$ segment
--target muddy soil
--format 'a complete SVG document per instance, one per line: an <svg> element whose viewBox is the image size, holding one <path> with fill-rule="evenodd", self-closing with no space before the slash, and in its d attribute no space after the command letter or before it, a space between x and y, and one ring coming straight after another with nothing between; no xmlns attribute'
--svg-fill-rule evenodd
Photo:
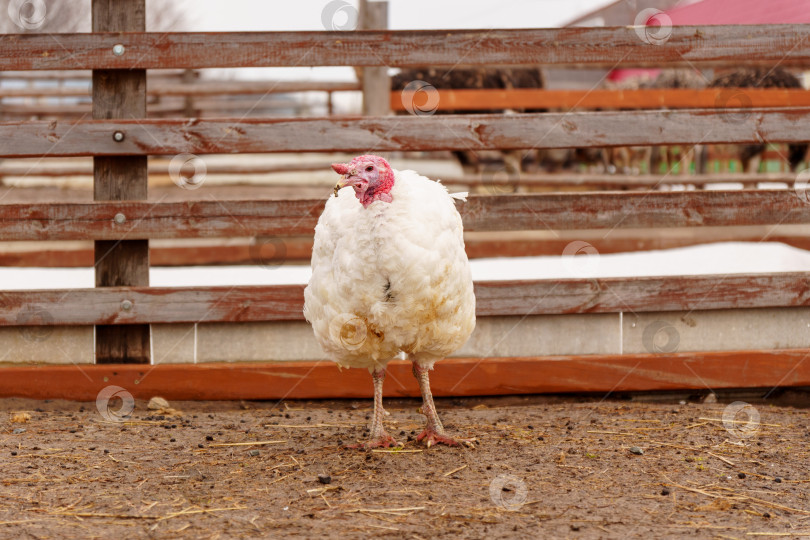
<svg viewBox="0 0 810 540"><path fill-rule="evenodd" d="M810 425L807 409L763 402L753 404L618 401L527 397L436 400L449 433L475 439L474 448L424 447L414 440L425 422L415 400L387 400L387 429L405 446L391 451L346 450L343 445L361 440L370 414L370 401L266 402L179 402L162 411L151 411L140 401L129 416L119 419L116 402L100 413L95 403L0 400L0 538L368 538L499 538L745 538L810 535L808 444Z"/></svg>

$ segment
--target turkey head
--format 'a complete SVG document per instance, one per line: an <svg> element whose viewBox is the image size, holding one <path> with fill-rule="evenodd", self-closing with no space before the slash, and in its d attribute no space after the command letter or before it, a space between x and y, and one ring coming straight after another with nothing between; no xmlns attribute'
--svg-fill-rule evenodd
<svg viewBox="0 0 810 540"><path fill-rule="evenodd" d="M390 192L394 184L394 172L386 160L380 156L372 155L363 155L355 158L348 164L337 163L332 165L333 170L344 177L335 185L335 194L343 187L348 186L352 187L358 200L365 208L377 200L389 203L393 201Z"/></svg>

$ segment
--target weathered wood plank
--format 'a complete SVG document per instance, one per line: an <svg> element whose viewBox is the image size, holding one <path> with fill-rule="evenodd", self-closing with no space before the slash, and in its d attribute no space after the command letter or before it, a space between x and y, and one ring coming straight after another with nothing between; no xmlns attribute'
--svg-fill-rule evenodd
<svg viewBox="0 0 810 540"><path fill-rule="evenodd" d="M288 320L303 320L303 286L291 286L223 287L189 288L125 287L63 290L57 291L0 291L0 324L6 325L16 319L18 311L26 306L37 305L60 321L53 324L85 325L102 324L111 325L171 322L214 322L220 320L234 322Z"/></svg>
<svg viewBox="0 0 810 540"><path fill-rule="evenodd" d="M115 70L99 69L92 72L92 113L95 120L137 119L146 117L146 69ZM95 245L95 287L147 286L149 282L149 254L148 239L97 241ZM147 199L147 156L94 156L94 200L99 201ZM151 345L149 325L119 326L99 325L95 331L97 363L149 363ZM145 0L130 0L123 2L112 0L92 0L92 28L94 32L117 31L145 31Z"/></svg>
<svg viewBox="0 0 810 540"><path fill-rule="evenodd" d="M362 110L364 116L384 116L390 113L389 100L389 94L391 83L388 73L388 66L377 66L355 67L362 84L363 97ZM366 0L361 0L359 5L360 9L360 18L358 30L362 33L372 30L384 30L388 28L388 2L370 2Z"/></svg>
<svg viewBox="0 0 810 540"><path fill-rule="evenodd" d="M444 185L482 186L491 194L501 194L513 191L516 186L575 188L590 186L604 188L643 187L678 184L693 184L699 186L720 183L740 183L781 182L791 184L796 180L796 174L788 172L760 173L660 174L619 174L564 172L540 173L528 172L517 174L508 174L502 166L494 166L482 173L440 178ZM245 179L232 181L240 188L260 190L268 188L253 184L250 175L258 175L299 171L318 171L329 170L330 160L313 160L297 163L223 163L216 161L206 164L206 179L219 175L245 175ZM8 160L0 162L0 176L48 177L71 176L92 175L92 165L88 163L51 163L56 160L33 161L27 160ZM150 162L149 171L150 176L169 175L168 169L169 161L165 159ZM315 179L297 178L289 181L289 185L302 186L324 186L323 181ZM414 164L408 167L420 170L420 164ZM24 188L34 194L37 187ZM240 197L227 196L231 199ZM72 188L64 188L66 192Z"/></svg>
<svg viewBox="0 0 810 540"><path fill-rule="evenodd" d="M529 314L601 313L665 311L681 311L734 308L787 307L810 305L810 275L803 273L779 273L775 274L750 274L656 277L615 278L549 280L481 283L476 285L476 301L482 305L482 316Z"/></svg>
<svg viewBox="0 0 810 540"><path fill-rule="evenodd" d="M570 28L508 30L436 30L414 31L177 33L150 33L60 34L58 41L45 34L22 34L0 35L0 70L206 68L216 67L307 66L420 66L493 65L628 66L756 65L806 66L810 61L810 25L727 26L673 27L670 36L654 45L644 41L633 27ZM125 46L125 54L113 57L111 50L116 43Z"/></svg>
<svg viewBox="0 0 810 540"><path fill-rule="evenodd" d="M788 224L802 224L810 221L810 205L792 190L681 191L679 192L606 192L521 194L473 196L458 205L466 231L547 230L563 230ZM97 240L214 237L286 236L311 234L324 205L325 200L291 200L237 201L216 201L158 202L123 201L119 202L13 204L0 205L0 240Z"/></svg>
<svg viewBox="0 0 810 540"><path fill-rule="evenodd" d="M431 389L436 396L456 396L599 392L604 393L692 389L769 388L810 385L810 349L784 349L780 350L618 355L497 358L456 358L439 361L431 375ZM280 362L276 363L235 363L93 366L17 366L0 368L0 397L95 401L100 391L110 385L121 386L138 399L145 400L157 395L173 400L291 399L370 398L372 391L368 372L358 369L338 370L335 364L328 362ZM416 397L420 396L409 362L393 361L387 367L390 376L403 384L387 384L384 389L385 397Z"/></svg>
<svg viewBox="0 0 810 540"><path fill-rule="evenodd" d="M717 191L663 192L627 192L555 193L471 197L459 208L468 230L477 231L550 229L555 230L637 228L785 224L807 223L810 216L810 205L801 198L802 193L791 190L751 190Z"/></svg>
<svg viewBox="0 0 810 540"><path fill-rule="evenodd" d="M165 83L150 84L147 89L147 94L154 97L183 96L251 95L261 95L275 93L355 91L362 89L359 84L354 82L328 81L293 81L273 80L251 81L196 81L187 83ZM92 95L90 89L77 84L76 86L45 87L41 86L17 87L0 87L0 97L84 97ZM782 105L790 105L794 103L786 102ZM48 80L44 75L42 81Z"/></svg>
<svg viewBox="0 0 810 540"><path fill-rule="evenodd" d="M649 188L668 185L679 185L690 184L698 186L723 183L732 183L751 184L777 182L792 184L796 181L797 175L791 172L769 173L742 173L678 174L618 174L561 172L557 173L532 173L508 174L504 167L495 165L481 173L461 176L441 178L441 182L446 185L481 186L487 192L494 194L511 193L517 187L553 187L558 189L591 187L600 189ZM4 170L0 164L0 173Z"/></svg>
<svg viewBox="0 0 810 540"><path fill-rule="evenodd" d="M810 107L810 92L801 89L759 88L730 89L726 88L609 90L605 89L583 90L553 90L526 88L505 89L439 89L436 110L473 110L566 108L590 109L623 108L632 109L738 107ZM156 97L191 96L246 95L277 93L353 91L361 90L361 86L354 82L284 81L196 81L192 83L159 83L148 88L148 95ZM91 94L89 88L75 87L0 87L0 97L85 97ZM390 96L390 109L399 112L406 111L401 91L391 91Z"/></svg>
<svg viewBox="0 0 810 540"><path fill-rule="evenodd" d="M713 309L810 306L810 276L806 273L778 273L692 276L584 279L487 282L476 282L477 316L490 316L707 310ZM17 326L20 309L32 306L50 315L31 321L31 325L65 325L228 322L303 320L303 285L283 286L233 286L170 288L128 287L84 289L0 292L0 326Z"/></svg>
<svg viewBox="0 0 810 540"><path fill-rule="evenodd" d="M507 90L491 89L437 89L436 110L443 111L462 110L468 111L502 109L653 109L665 108L676 109L703 108L810 107L810 94L807 90L774 88L762 89L731 89L727 88L610 90L604 89L578 90L555 90L516 88ZM390 93L390 106L393 111L402 112L407 110L401 90Z"/></svg>
<svg viewBox="0 0 810 540"><path fill-rule="evenodd" d="M331 159L322 158L317 160L283 163L276 162L258 163L244 163L236 159L229 163L214 162L206 164L206 175L253 175L275 173L286 173L300 171L319 171L330 170ZM77 162L71 159L66 164L55 160L7 160L0 163L0 176L81 176L93 174L92 164L84 160ZM165 158L158 160L153 160L149 165L148 171L150 175L170 175L169 168L170 160ZM763 181L784 180L786 175L763 175L758 175ZM247 185L251 187L249 177L242 181L235 181L241 187ZM736 174L734 178L742 178L743 174ZM748 175L745 181L751 181L752 176ZM296 180L295 184L302 184L301 180ZM723 175L714 175L723 179ZM716 180L720 181L734 181L732 180ZM622 178L626 176L616 175Z"/></svg>
<svg viewBox="0 0 810 540"><path fill-rule="evenodd" d="M5 119L56 118L60 121L73 120L80 120L90 114L92 106L88 103L78 103L76 104L4 104L3 115ZM283 101L265 100L255 100L261 103L252 109L253 103L247 103L224 98L195 100L195 110L201 117L227 117L246 112L250 109L256 116L263 115L270 115L275 111L284 109L289 110L290 106ZM187 117L184 103L185 99L169 97L157 102L148 102L148 113L150 117Z"/></svg>
<svg viewBox="0 0 810 540"><path fill-rule="evenodd" d="M575 231L550 234L546 231L507 233L482 233L468 232L465 238L465 247L469 259L496 257L560 256L573 240L588 242L602 255L609 254L668 249L720 242L775 242L810 251L810 236L804 233L784 231L779 227L768 226L744 227L695 228L636 230L618 229L606 236L603 231ZM165 267L211 265L253 265L257 263L256 247L246 239L240 243L228 239L223 241L215 240L201 244L197 243L150 246L150 262L152 267ZM5 244L0 251L0 267L92 267L94 260L93 249L79 246L64 246L60 242L34 248L25 242L20 246ZM311 257L313 240L311 235L307 237L282 237L284 250L271 250L271 244L260 260L265 264L307 264Z"/></svg>
<svg viewBox="0 0 810 540"><path fill-rule="evenodd" d="M27 205L0 205L0 226L2 239L81 239L112 240L125 237L129 239L162 238L246 236L292 234L311 234L324 205L325 200L279 200L275 201L218 201L206 201L159 203L133 201ZM114 220L119 213L120 224Z"/></svg>
<svg viewBox="0 0 810 540"><path fill-rule="evenodd" d="M776 109L753 109L646 111L613 111L501 115L447 115L351 118L196 119L94 120L71 123L55 121L0 122L0 157L150 155L319 151L372 152L432 150L467 150L680 144L787 142L805 142L810 140L810 108ZM125 136L119 143L112 137L117 130Z"/></svg>

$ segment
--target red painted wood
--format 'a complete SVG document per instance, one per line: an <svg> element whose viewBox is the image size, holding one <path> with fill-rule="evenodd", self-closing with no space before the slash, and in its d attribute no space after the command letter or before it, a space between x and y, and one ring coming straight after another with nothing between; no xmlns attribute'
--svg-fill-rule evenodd
<svg viewBox="0 0 810 540"><path fill-rule="evenodd" d="M60 34L58 41L45 34L0 35L0 70L207 68L215 67L304 66L422 66L495 65L638 66L751 65L807 66L810 60L810 25L741 25L729 26L673 27L670 35L653 45L644 41L633 27L582 27L510 30L489 29L483 30L368 31L356 32L284 32ZM125 54L115 57L111 52L115 44L124 44Z"/></svg>
<svg viewBox="0 0 810 540"><path fill-rule="evenodd" d="M722 108L781 107L810 107L810 92L805 90L772 88L764 89L741 88L671 89L610 90L604 89L574 90L553 90L526 88L504 89L438 89L437 110L446 111L458 110L465 111L504 109L658 109ZM392 91L390 97L391 110L405 112L410 98L401 91Z"/></svg>
<svg viewBox="0 0 810 540"><path fill-rule="evenodd" d="M609 394L638 391L806 386L810 384L810 349L787 349L783 350L679 353L597 356L573 356L478 359L474 358L447 359L437 363L431 375L431 386L435 396L460 396L550 393L590 393ZM145 400L157 395L173 400L372 398L372 384L367 369L339 369L331 362L280 362L276 363L234 363L146 365L12 366L0 368L0 397L95 401L100 391L110 385L120 386L135 398ZM384 392L387 397L418 397L419 393L408 362L390 362Z"/></svg>
<svg viewBox="0 0 810 540"><path fill-rule="evenodd" d="M803 200L804 193L791 190L717 191L556 193L473 196L458 205L466 231L565 230L788 224L804 224L810 222L810 205ZM113 202L12 204L0 205L0 240L95 240L222 237L267 237L311 234L323 209L324 200L203 200L180 202ZM115 223L116 214L123 214L124 223ZM284 239L273 240L282 246Z"/></svg>
<svg viewBox="0 0 810 540"><path fill-rule="evenodd" d="M477 316L484 316L671 311L772 307L794 307L810 305L810 275L795 273L581 279L479 282L475 284ZM35 306L50 316L31 320L30 325L67 325L224 322L303 320L303 285L280 286L154 287L110 287L91 289L16 291L0 292L0 326L17 326L20 312L28 306Z"/></svg>

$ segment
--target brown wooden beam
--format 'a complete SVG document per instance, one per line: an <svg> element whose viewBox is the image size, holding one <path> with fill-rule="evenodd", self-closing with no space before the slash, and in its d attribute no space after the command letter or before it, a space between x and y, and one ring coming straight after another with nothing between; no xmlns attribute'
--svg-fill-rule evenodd
<svg viewBox="0 0 810 540"><path fill-rule="evenodd" d="M0 123L0 157L153 155L231 153L300 152L383 152L396 151L595 147L641 145L783 142L805 142L810 140L810 108L768 109L747 109L648 111L611 111L499 115L448 115L347 118L273 118L101 120L69 122L51 121L13 121ZM117 131L124 135L119 141L113 138Z"/></svg>
<svg viewBox="0 0 810 540"><path fill-rule="evenodd" d="M324 159L320 161L313 161L294 163L241 163L237 161L230 163L217 163L206 164L206 170L207 176L222 174L233 175L243 174L247 175L281 173L286 173L298 171L317 171L330 170L331 161ZM89 175L93 172L91 164L82 160L78 162L70 158L67 163L33 163L28 160L21 161L11 160L0 162L0 176L80 176ZM171 160L164 158L156 158L149 164L149 174L154 176L161 175L165 176L169 175L169 167ZM248 189L265 189L269 186L250 185L247 178L244 184L238 187L244 188L246 183ZM301 181L290 181L291 184L301 184ZM769 179L764 181L770 181L770 177L762 176Z"/></svg>
<svg viewBox="0 0 810 540"><path fill-rule="evenodd" d="M476 282L475 287L477 316L493 316L707 310L718 309L776 307L797 307L810 305L810 275L798 272L791 273L576 279ZM18 326L20 310L32 305L50 315L30 321L29 325L120 325L156 323L244 322L303 320L303 285L278 286L234 286L162 288L148 287L117 287L113 288L10 291L0 293L0 326Z"/></svg>
<svg viewBox="0 0 810 540"><path fill-rule="evenodd" d="M783 349L781 350L614 355L499 358L456 358L439 361L431 373L431 387L435 396L463 396L550 393L588 393L611 394L626 392L697 389L706 391L733 388L772 388L810 385L810 349ZM16 366L0 368L0 397L95 401L100 391L111 385L121 386L136 399L146 400L158 394L170 400L196 400L364 398L371 399L373 385L366 369L339 369L331 362L278 362L274 363L249 363L173 364L152 366L130 365ZM385 397L416 397L420 396L409 362L393 361L388 366L389 375L384 388Z"/></svg>
<svg viewBox="0 0 810 540"><path fill-rule="evenodd" d="M720 183L740 183L781 182L791 184L796 181L796 173L786 172L762 173L654 174L622 174L562 172L526 172L518 174L508 174L503 167L493 167L480 173L460 176L442 177L441 182L446 185L483 186L489 193L502 194L517 187L594 188L649 187L690 184L699 186ZM231 199L239 198L238 190L254 190L259 198L268 198L268 192L278 186L254 184L249 176L256 175L286 173L297 171L318 171L329 170L330 161L310 161L303 163L233 163L217 162L206 164L207 179L219 175L246 175L245 180L235 180L231 186L217 185L221 192L216 196ZM92 164L77 162L59 163L33 163L30 158L23 160L8 160L0 163L0 176L48 177L71 176L80 176L92 174ZM151 176L168 176L169 159L152 160L148 171ZM286 181L287 186L301 186L324 187L323 181L297 178ZM31 200L37 200L37 191L41 187L25 187L22 193L31 192ZM82 189L60 188L65 193L83 194ZM408 165L419 171L419 164ZM65 158L72 161L76 158Z"/></svg>
<svg viewBox="0 0 810 540"><path fill-rule="evenodd" d="M438 89L437 110L546 109L628 109L687 108L810 107L810 91L800 89L768 88L639 89L635 90L596 89L586 90L550 90L538 88L489 89ZM274 93L360 91L362 86L353 82L307 81L195 81L191 83L159 83L148 86L148 96L161 97L255 95ZM82 97L92 95L88 89L80 87L32 87L10 88L2 87L0 97ZM391 110L402 112L407 110L399 90L388 92Z"/></svg>
<svg viewBox="0 0 810 540"><path fill-rule="evenodd" d="M147 95L157 97L179 96L260 95L276 93L355 91L361 90L360 84L353 82L327 81L291 81L273 80L251 81L202 81L196 80L192 82L158 83L150 85L147 89ZM0 97L83 97L92 95L90 90L79 85L74 86L42 87L0 87ZM42 81L49 80L43 74Z"/></svg>
<svg viewBox="0 0 810 540"><path fill-rule="evenodd" d="M550 193L473 196L458 205L466 231L565 230L795 224L810 222L810 207L798 192L791 190L718 190L719 191ZM0 205L0 240L98 240L180 238L311 235L326 201L306 200L147 202L133 201L111 202L15 204Z"/></svg>
<svg viewBox="0 0 810 540"><path fill-rule="evenodd" d="M508 193L519 187L540 187L561 189L570 188L581 190L585 188L602 189L641 188L656 188L660 186L689 184L699 186L721 183L733 183L752 184L770 182L778 182L793 184L797 178L797 174L790 172L768 173L743 173L679 174L622 174L559 172L548 172L508 174L503 166L494 166L477 174L441 178L441 182L446 185L482 186L486 192L494 194Z"/></svg>
<svg viewBox="0 0 810 540"><path fill-rule="evenodd" d="M481 238L475 233L467 233L465 240L466 253L470 259L497 257L559 256L572 241L579 240L591 244L601 255L667 249L730 241L757 243L766 240L810 251L810 237L806 234L768 231L758 227L724 227L711 229L703 228L641 231L618 229L606 237L603 231L578 231L563 235L526 236L522 233L510 234L497 233L499 238ZM150 267L167 267L213 265L253 265L257 263L256 246L250 242L236 243L229 240L224 243L189 244L150 246ZM7 246L0 254L0 267L56 267L61 268L92 267L94 260L93 248L52 245L35 250L28 245L17 249ZM313 241L311 237L280 238L284 245L284 250L275 250L272 245L268 246L262 260L264 264L309 264Z"/></svg>
<svg viewBox="0 0 810 540"><path fill-rule="evenodd" d="M220 67L380 66L543 65L590 67L662 66L757 65L807 66L810 62L810 25L749 25L711 26L675 26L667 37L654 44L645 42L634 27L581 27L511 30L454 30L327 32L138 33L60 34L58 41L45 34L22 34L0 35L0 70L207 68ZM124 44L127 54L115 57L110 52L115 44Z"/></svg>
<svg viewBox="0 0 810 540"><path fill-rule="evenodd" d="M388 66L368 66L361 68L354 68L359 71L358 77L361 81L363 95L362 110L363 116L384 116L390 114L388 95L391 87L391 82L388 73ZM359 6L360 18L358 30L362 33L375 30L384 30L388 28L388 2L370 2L366 0L360 0Z"/></svg>
<svg viewBox="0 0 810 540"><path fill-rule="evenodd" d="M146 117L146 71L142 69L98 69L93 71L93 120L137 119ZM149 286L149 254L148 239L117 240L98 240L95 245L95 287ZM147 199L147 155L121 156L113 155L94 157L94 201L110 201ZM95 359L98 364L119 363L149 363L151 338L149 325L130 326L97 326L95 332ZM92 32L136 32L145 30L145 0L92 0ZM110 57L125 55L131 51L112 49L107 52ZM112 132L107 135L114 143L120 133Z"/></svg>
<svg viewBox="0 0 810 540"><path fill-rule="evenodd" d="M437 89L436 110L445 111L461 110L466 111L505 109L656 109L791 107L810 107L810 90L770 88L764 89L744 88L666 89L613 90L603 89L579 90L552 90L529 88L517 88L508 90L492 89ZM390 104L392 110L402 112L407 110L401 91L391 91Z"/></svg>

